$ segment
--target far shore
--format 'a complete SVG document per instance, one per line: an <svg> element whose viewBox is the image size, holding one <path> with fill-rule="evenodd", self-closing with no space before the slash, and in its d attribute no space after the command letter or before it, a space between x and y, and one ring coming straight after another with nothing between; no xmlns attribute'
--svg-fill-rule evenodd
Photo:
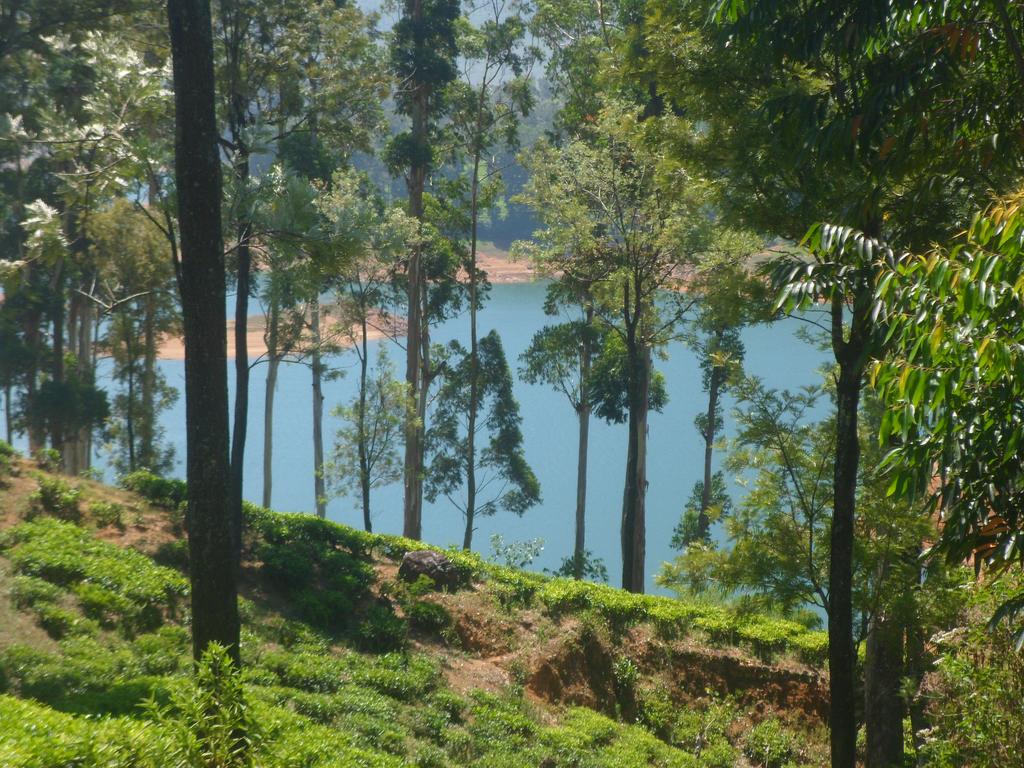
<svg viewBox="0 0 1024 768"><path fill-rule="evenodd" d="M512 261L507 252L499 251L478 252L477 261L479 267L487 273L488 280L493 284L514 284L531 282L539 276L529 263ZM264 335L265 319L263 315L248 316L247 327L247 347L250 363L267 353ZM183 338L176 336L167 336L161 342L158 355L162 360L184 360L184 347ZM230 359L235 359L235 322L230 319L227 323L227 354ZM368 340L378 340L389 335L384 328L371 327L367 335ZM359 334L355 331L351 338L359 338Z"/></svg>

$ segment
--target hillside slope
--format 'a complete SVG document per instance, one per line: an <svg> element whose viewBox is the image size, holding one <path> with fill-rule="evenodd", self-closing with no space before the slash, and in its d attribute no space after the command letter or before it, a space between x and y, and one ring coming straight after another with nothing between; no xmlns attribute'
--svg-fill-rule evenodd
<svg viewBox="0 0 1024 768"><path fill-rule="evenodd" d="M787 621L735 616L720 607L632 595L608 587L549 578L488 564L472 554L449 552L460 583L455 592L438 591L426 577L410 585L397 577L402 555L424 545L395 537L372 535L307 516L279 514L248 506L243 579L243 716L251 723L258 766L528 766L561 767L825 765L826 686L818 669L825 650L823 635ZM203 702L191 676L180 484L138 472L120 489L54 476L18 459L0 489L0 766L118 766L191 764L189 734L204 723Z"/></svg>

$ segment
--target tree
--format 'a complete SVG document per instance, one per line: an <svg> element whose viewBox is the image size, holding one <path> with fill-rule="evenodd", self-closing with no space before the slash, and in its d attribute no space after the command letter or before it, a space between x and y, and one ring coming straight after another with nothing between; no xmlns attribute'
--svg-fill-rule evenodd
<svg viewBox="0 0 1024 768"><path fill-rule="evenodd" d="M641 123L624 105L616 104L603 111L593 130L594 140L575 139L562 148L540 143L525 157L531 178L523 194L543 225L535 234L536 243L520 249L553 271L557 270L578 280L593 281L596 314L625 356L604 356L608 374L619 373L622 387L616 395L615 387L592 391L604 408L603 416L613 416L619 404L628 423L627 457L622 510L622 588L641 593L645 583L645 521L647 420L652 396L652 354L673 336L674 329L694 299L671 289L680 287L684 268L704 244L707 220L694 214L698 206L691 190L666 190L658 153L652 150L652 137L658 133L658 122ZM610 374L594 379L610 382Z"/></svg>
<svg viewBox="0 0 1024 768"><path fill-rule="evenodd" d="M556 325L546 326L536 333L521 357L520 377L529 384L546 384L564 395L578 417L578 446L574 546L572 555L563 562L563 569L577 579L582 579L589 563L598 564L586 548L587 463L591 406L588 391L594 352L603 346L602 327L594 325L594 307L585 286L574 292L567 283L555 282L549 286L544 308L547 315L556 315L563 307L580 308L581 316Z"/></svg>
<svg viewBox="0 0 1024 768"><path fill-rule="evenodd" d="M337 414L352 424L339 432L333 465L327 472L337 475L343 491L350 482L358 486L365 529L371 531L370 489L393 481L392 455L398 442L393 421L410 416L406 389L392 380L390 363L381 347L374 379L369 378L371 330L389 331L393 325L387 306L392 297L392 280L400 258L416 235L416 224L399 208L386 206L383 198L366 177L355 172L339 172L334 175L331 189L318 199L317 207L325 222L326 234L334 249L348 254L333 282L336 286L338 335L356 355L359 367L357 393L353 405L340 409ZM343 445L344 440L351 440L351 445Z"/></svg>
<svg viewBox="0 0 1024 768"><path fill-rule="evenodd" d="M668 102L705 128L676 144L676 151L703 166L708 177L730 179L718 188L716 207L731 220L798 240L814 221L827 221L864 233L863 249L845 247L847 237L830 230L811 235L810 244L830 246L815 254L818 295L832 303L833 348L840 374L834 477L836 506L832 529L830 668L832 762L838 768L849 768L855 761L856 722L852 601L852 569L856 513L856 480L860 459L857 417L866 364L884 354L882 334L871 311L873 285L879 276L872 266L879 241L913 250L962 225L965 201L1016 177L1013 145L1019 140L1007 120L1019 123L1019 74L1013 74L1015 27L999 18L998 3L948 5L918 2L871 6L820 0L802 6L757 0L720 3L657 4L652 10L647 41L653 54L636 65L655 74ZM867 712L868 741L890 725ZM996 153L992 148L1007 128L1013 136ZM718 24L704 25L710 11ZM900 694L892 682L890 698Z"/></svg>
<svg viewBox="0 0 1024 768"><path fill-rule="evenodd" d="M392 138L387 150L387 163L390 168L404 173L409 196L409 215L422 224L424 220L424 194L428 172L435 166L433 144L437 121L443 112L443 90L457 75L454 65L456 46L454 25L459 13L459 0L405 0L402 15L393 30L391 53L392 68L400 87L396 95L397 112L410 118L410 128ZM429 325L423 321L429 299L422 251L423 236L414 241L406 270L407 304L406 380L417 405L415 416L407 419L405 440L403 533L407 538L420 539L422 534L422 500L423 496L424 436L428 383L433 374L429 369Z"/></svg>
<svg viewBox="0 0 1024 768"><path fill-rule="evenodd" d="M344 424L337 430L332 457L327 467L327 472L330 483L340 495L355 494L362 512L364 529L372 533L371 493L374 488L389 485L401 479L403 466L398 450L406 418L412 405L408 397L405 383L396 379L394 367L383 346L379 350L373 376L362 375L358 393L350 404L336 407L331 413Z"/></svg>
<svg viewBox="0 0 1024 768"><path fill-rule="evenodd" d="M159 423L159 412L177 399L177 391L169 385L157 365L158 345L161 335L178 332L179 319L173 282L174 264L167 241L162 232L130 202L120 198L107 210L94 213L89 219L88 235L95 257L99 278L95 300L102 303L103 314L109 318L103 343L115 363L114 376L125 388L115 399L113 407L117 421L112 430L115 447L114 466L123 474L141 467L160 474L173 467L174 447L160 444L163 430Z"/></svg>
<svg viewBox="0 0 1024 768"><path fill-rule="evenodd" d="M236 666L239 662L239 623L236 584L237 552L233 542L233 526L228 497L229 466L224 254L221 232L219 134L215 118L212 31L208 0L168 0L168 16L172 54L176 120L175 171L182 254L179 274L185 339L188 513L187 517L191 590L193 654L197 662L212 642L225 646Z"/></svg>
<svg viewBox="0 0 1024 768"><path fill-rule="evenodd" d="M432 502L442 495L462 512L466 520L463 549L471 549L476 520L479 516L493 516L500 508L520 515L540 501L540 486L524 457L519 409L512 390L512 377L497 331L492 331L480 340L478 396L486 418L473 424L478 434L469 434L469 400L472 395L472 360L459 342L451 342L446 350L447 357L432 424L426 436L430 455L425 492L427 499ZM470 466L469 440L480 438L484 448L472 457L474 464ZM468 478L479 476L477 487L469 487Z"/></svg>
<svg viewBox="0 0 1024 768"><path fill-rule="evenodd" d="M1021 254L1024 196L1016 192L978 213L965 234L924 254L888 255L877 288L879 307L892 339L892 355L874 367L872 374L887 408L879 429L881 441L894 447L885 461L893 476L891 490L899 498L927 500L929 513L942 520L936 550L955 564L969 560L997 575L1024 563L1019 537L1024 525L1019 455L1024 421L1019 406L1024 379L1020 374L1021 340L1019 285L1024 284ZM1024 595L1018 593L999 607L992 622L1019 620L1024 613ZM1013 632L1017 650L1024 646L1024 631L1018 625Z"/></svg>
<svg viewBox="0 0 1024 768"><path fill-rule="evenodd" d="M479 28L474 28L468 18L463 18L458 26L457 44L463 68L462 79L450 85L447 99L452 104L448 133L455 137L455 155L463 155L468 166L469 196L468 204L469 236L468 260L464 266L468 285L470 332L466 442L466 506L464 514L470 522L475 518L477 501L476 454L477 421L480 413L482 381L478 333L478 310L482 303L481 283L486 281L486 275L477 266L478 229L480 217L494 206L501 187L501 170L486 159L499 140L511 147L517 146L519 117L527 114L532 103L532 92L525 68L535 55L523 42L526 29L521 8L514 3L506 16L506 2L491 0L488 17Z"/></svg>

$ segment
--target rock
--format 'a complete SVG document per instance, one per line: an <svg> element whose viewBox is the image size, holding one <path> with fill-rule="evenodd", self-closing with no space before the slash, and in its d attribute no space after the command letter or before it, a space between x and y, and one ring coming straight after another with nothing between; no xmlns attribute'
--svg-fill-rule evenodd
<svg viewBox="0 0 1024 768"><path fill-rule="evenodd" d="M399 578L407 582L414 582L421 576L426 576L433 580L436 587L450 592L456 591L462 584L462 579L456 566L443 554L429 550L420 550L406 553L403 558L399 570Z"/></svg>

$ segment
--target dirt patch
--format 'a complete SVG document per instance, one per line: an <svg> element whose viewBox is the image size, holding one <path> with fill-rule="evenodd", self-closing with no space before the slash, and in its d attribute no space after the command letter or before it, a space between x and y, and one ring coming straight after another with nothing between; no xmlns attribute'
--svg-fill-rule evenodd
<svg viewBox="0 0 1024 768"><path fill-rule="evenodd" d="M556 640L534 658L532 668L527 680L527 689L537 698L550 703L562 703L589 707L611 716L615 715L618 701L614 673L614 658L608 646L595 633L587 631L577 631L569 637Z"/></svg>
<svg viewBox="0 0 1024 768"><path fill-rule="evenodd" d="M709 691L722 696L732 696L755 716L779 710L794 712L823 721L828 717L827 680L813 671L758 662L733 649L717 649L681 643L668 644L658 641L644 628L636 628L613 641L585 628L569 635L564 634L532 657L527 686L531 693L545 701L586 706L613 715L625 702L619 701L614 665L620 657L633 661L644 684L656 683L664 687L675 702L690 703L706 698Z"/></svg>

